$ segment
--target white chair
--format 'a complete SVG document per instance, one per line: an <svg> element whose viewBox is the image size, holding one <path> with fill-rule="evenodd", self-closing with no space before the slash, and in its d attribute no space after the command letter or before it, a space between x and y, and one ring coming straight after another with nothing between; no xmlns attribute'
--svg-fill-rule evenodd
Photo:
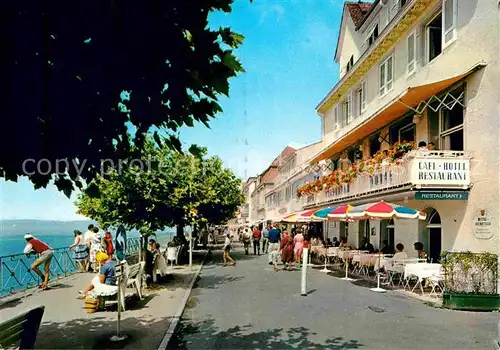
<svg viewBox="0 0 500 350"><path fill-rule="evenodd" d="M145 262L141 262L131 266L127 265L128 269L127 274L126 272L127 278L126 287L132 287L136 289L137 294L141 300L143 299L142 292L142 276L144 272L145 264Z"/></svg>
<svg viewBox="0 0 500 350"><path fill-rule="evenodd" d="M154 283L158 282L157 281L157 274L160 274L161 277L164 277L167 273L167 265L165 257L161 254L159 254L155 260L153 268L153 274L152 278Z"/></svg>
<svg viewBox="0 0 500 350"><path fill-rule="evenodd" d="M444 285L445 277L443 271L441 270L439 274L433 274L428 280L431 287L432 288L430 293L429 296L433 296L434 294L437 298L438 297L442 296L444 289Z"/></svg>
<svg viewBox="0 0 500 350"><path fill-rule="evenodd" d="M173 267L174 260L176 265L177 265L178 261L178 247L168 247L166 253L166 257L167 263L170 262L171 264L172 269Z"/></svg>

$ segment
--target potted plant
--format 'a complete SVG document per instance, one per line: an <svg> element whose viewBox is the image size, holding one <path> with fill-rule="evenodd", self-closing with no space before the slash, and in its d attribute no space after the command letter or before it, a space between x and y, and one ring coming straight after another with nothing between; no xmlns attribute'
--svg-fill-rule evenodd
<svg viewBox="0 0 500 350"><path fill-rule="evenodd" d="M445 287L443 295L443 306L452 309L484 311L500 310L500 296L497 289L498 277L498 255L490 253L474 253L468 252L444 252L442 255L442 263L445 274Z"/></svg>

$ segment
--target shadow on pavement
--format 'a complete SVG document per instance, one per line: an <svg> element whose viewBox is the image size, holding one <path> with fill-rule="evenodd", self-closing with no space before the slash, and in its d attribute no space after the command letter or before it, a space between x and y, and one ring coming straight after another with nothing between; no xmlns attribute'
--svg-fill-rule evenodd
<svg viewBox="0 0 500 350"><path fill-rule="evenodd" d="M225 275L222 276L218 275L208 275L204 274L203 276L199 276L194 284L193 288L214 289L218 289L219 286L223 284L235 282L240 280L244 278L241 276L233 277L235 276ZM231 266L226 268L231 269Z"/></svg>
<svg viewBox="0 0 500 350"><path fill-rule="evenodd" d="M63 322L62 323L48 322L42 324L39 331L36 344L36 348L45 349L122 349L126 348L135 349L147 349L156 348L161 342L163 335L169 324L169 317L152 319L144 317L135 318L127 318L121 321L121 334L127 335L127 338L123 341L115 343L110 341L109 338L116 334L116 321L110 320L108 315L94 318L81 318ZM159 332L151 331L156 329L160 330Z"/></svg>
<svg viewBox="0 0 500 350"><path fill-rule="evenodd" d="M357 349L364 346L355 340L345 340L341 337L331 337L323 342L315 342L307 338L317 334L304 327L296 327L287 329L279 328L272 329L252 333L252 325L235 326L226 330L222 330L217 327L213 319L207 319L197 322L186 320L182 320L179 324L176 332L168 344L167 349L204 349L208 348L219 349L242 349L246 348L257 349L270 348L281 349L303 349L307 348L318 349Z"/></svg>

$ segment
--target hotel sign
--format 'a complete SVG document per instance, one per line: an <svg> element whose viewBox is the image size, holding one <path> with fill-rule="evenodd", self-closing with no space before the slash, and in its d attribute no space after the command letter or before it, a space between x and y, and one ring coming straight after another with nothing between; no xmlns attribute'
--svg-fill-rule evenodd
<svg viewBox="0 0 500 350"><path fill-rule="evenodd" d="M470 163L469 159L458 159L426 157L418 157L413 160L412 168L412 183L418 185L431 185L464 186L469 186L470 182Z"/></svg>
<svg viewBox="0 0 500 350"><path fill-rule="evenodd" d="M415 199L420 200L468 200L468 192L416 192L415 195Z"/></svg>
<svg viewBox="0 0 500 350"><path fill-rule="evenodd" d="M493 236L492 223L491 218L486 211L486 210L482 209L478 211L474 217L473 228L474 236L479 239L489 239Z"/></svg>

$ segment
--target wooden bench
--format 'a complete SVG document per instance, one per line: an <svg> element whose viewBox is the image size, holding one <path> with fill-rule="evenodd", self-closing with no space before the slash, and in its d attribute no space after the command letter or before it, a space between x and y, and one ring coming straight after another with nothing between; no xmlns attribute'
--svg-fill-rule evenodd
<svg viewBox="0 0 500 350"><path fill-rule="evenodd" d="M121 294L122 295L118 296L118 287L116 288L116 292L113 294L104 296L100 295L97 295L97 299L99 300L99 305L98 309L102 310L105 306L105 301L112 301L117 300L123 311L127 310L125 306L126 288L131 287L135 289L135 293L141 299L143 298L142 291L142 276L144 272L145 264L144 262L140 262L136 264L129 266L125 261L124 266L125 271L121 281Z"/></svg>
<svg viewBox="0 0 500 350"><path fill-rule="evenodd" d="M36 341L37 335L44 312L45 306L40 306L18 316L0 323L0 349L12 348L29 349L33 349Z"/></svg>

